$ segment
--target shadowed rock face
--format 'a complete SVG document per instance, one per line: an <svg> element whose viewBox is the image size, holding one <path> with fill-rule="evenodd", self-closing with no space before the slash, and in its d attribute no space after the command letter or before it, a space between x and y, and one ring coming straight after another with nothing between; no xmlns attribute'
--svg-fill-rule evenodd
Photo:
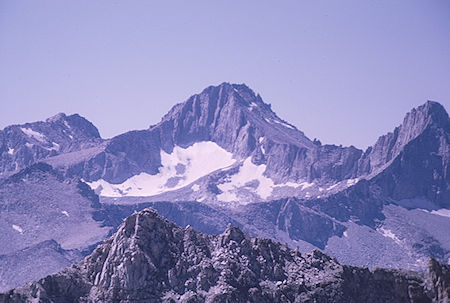
<svg viewBox="0 0 450 303"><path fill-rule="evenodd" d="M175 146L187 147L197 142L209 141L214 142L237 158L251 157L254 164L266 164L265 174L275 182L300 181L313 182L326 188L340 181L357 178L376 179L377 185L387 198L397 200L424 197L443 207L447 207L450 200L449 182L450 120L445 110L440 104L430 101L408 113L402 124L391 133L380 137L375 144L364 152L356 148L321 144L317 141L313 142L293 126L278 117L266 103L247 86L224 83L218 86L210 86L200 93L175 106L162 118L161 122L145 130L128 132L85 149L50 157L46 161L69 177L81 177L88 181L103 179L111 183L121 183L131 177L143 172L152 175L158 173L161 165L161 151L171 153ZM26 163L32 161L37 157L31 157ZM5 156L8 149L4 147Z"/></svg>
<svg viewBox="0 0 450 303"><path fill-rule="evenodd" d="M168 219L184 226L189 224L204 233L219 234L231 222L252 236L267 237L307 252L317 247L348 264L425 270L427 258L431 256L445 263L450 261L450 240L446 232L450 227L450 219L447 212L450 207L449 161L450 149L450 120L444 108L436 102L428 102L407 114L402 124L392 132L382 137L364 152L353 147L326 145L310 140L293 126L279 118L263 100L245 85L224 84L212 86L174 107L159 123L144 130L128 132L107 140L101 139L96 128L81 116L59 114L45 121L12 126L0 131L0 188L0 239L9 244L0 248L0 254L8 256L23 249L30 251L41 242L51 240L56 230L59 237L54 239L66 249L65 242L84 243L76 248L82 249L105 238L109 227L116 228L127 215L151 205ZM161 170L161 152L170 153L177 147L188 147L200 141L212 141L241 160L251 157L252 164L266 164L264 175L277 183L289 181L304 184L294 189L275 187L277 194L262 202L263 198L252 190L258 187L262 178L248 181L238 195L239 201L231 206L216 198L226 190L220 187L241 170L238 166L213 172L182 188L150 197L98 198L80 178L89 181L102 179L114 184L144 172L153 175ZM168 190L182 178L177 175L166 183ZM0 284L12 287L8 278L0 275ZM186 166L175 166L181 177ZM66 262L63 254L59 268ZM84 239L92 234L96 237Z"/></svg>
<svg viewBox="0 0 450 303"><path fill-rule="evenodd" d="M65 175L82 177L88 181L93 181L101 178L112 183L121 183L132 176L143 172L155 175L161 165L160 151L171 152L175 146L187 147L197 142L211 141L240 158L252 157L254 163L267 165L266 174L277 182L305 179L305 180L338 181L357 176L358 160L363 152L353 147L340 147L329 145L321 145L311 141L300 131L276 115L266 103L247 86L224 83L218 86L210 86L200 93L191 97L186 101L175 106L162 118L161 122L145 130L127 132L100 144L90 152L73 153L69 155L48 160L48 163L65 171Z"/></svg>
<svg viewBox="0 0 450 303"><path fill-rule="evenodd" d="M155 211L148 209L128 217L115 234L81 263L59 273L1 295L0 302L194 302L382 302L446 302L449 290L449 267L432 261L428 278L416 273L379 269L372 272L367 269L342 265L317 250L309 254L301 254L271 240L248 237L237 228L229 226L223 234L215 236L202 234L189 227L181 228L160 217Z"/></svg>
<svg viewBox="0 0 450 303"><path fill-rule="evenodd" d="M416 197L424 197L434 202L441 207L450 207L450 177L450 168L449 164L450 150L450 120L446 111L441 105L435 102L428 102L407 114L402 125L396 128L393 132L379 138L376 144L368 149L360 161L360 166L369 167L370 174L374 177L375 182L387 196L395 200L410 199Z"/></svg>
<svg viewBox="0 0 450 303"><path fill-rule="evenodd" d="M390 173L387 181L379 181L385 191L396 199L420 194L435 199L443 206L449 199L447 178L450 169L448 164L450 120L445 110L440 104L430 101L407 114L402 124L391 133L380 137L376 143L364 152L353 147L343 147L331 145L322 145L317 141L313 142L300 131L277 116L263 100L245 85L223 83L218 86L210 86L200 93L175 106L162 118L161 122L145 130L128 132L106 141L102 140L96 128L88 121L78 115L59 114L45 121L7 127L0 134L0 173L19 169L43 159L53 166L57 167L70 177L81 177L88 181L103 179L111 183L120 183L141 172L156 174L161 166L160 150L171 153L175 146L187 147L197 142L211 141L240 158L252 157L252 161L257 164L266 164L265 174L276 182L297 181L301 180L321 184L332 184L346 179L366 177L370 179L392 166L395 171ZM420 181L403 178L403 182L391 182L390 178L398 179L395 173L401 177L416 176L426 176L427 183L420 185ZM424 163L418 168L417 163Z"/></svg>

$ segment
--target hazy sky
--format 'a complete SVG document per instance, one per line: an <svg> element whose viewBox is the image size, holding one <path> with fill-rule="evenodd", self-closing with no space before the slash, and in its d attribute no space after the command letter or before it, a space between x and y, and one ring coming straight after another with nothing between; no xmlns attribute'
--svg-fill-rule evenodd
<svg viewBox="0 0 450 303"><path fill-rule="evenodd" d="M78 113L86 117L98 127L103 137L110 137L128 130L145 128L158 122L170 107L209 86L223 82L246 83L264 99L280 117L294 124L312 139L316 137L324 143L351 145L363 148L375 142L376 138L400 124L406 112L430 99L439 102L450 110L450 0L312 1L177 1L21 0L0 0L0 129L11 124L42 120L59 112Z"/></svg>

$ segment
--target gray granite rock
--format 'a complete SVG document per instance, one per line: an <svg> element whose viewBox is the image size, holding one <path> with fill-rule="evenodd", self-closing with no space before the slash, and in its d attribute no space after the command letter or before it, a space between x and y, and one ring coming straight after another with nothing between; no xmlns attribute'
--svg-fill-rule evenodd
<svg viewBox="0 0 450 303"><path fill-rule="evenodd" d="M285 246L267 239L249 238L239 228L230 226L221 235L209 236L198 232L189 227L181 228L164 219L148 208L127 218L116 233L81 263L61 272L0 295L0 302L190 302L402 302L447 302L449 298L449 267L432 261L427 275L412 272L378 269L370 272L367 268L360 268L343 265L318 251L307 254L301 254Z"/></svg>
<svg viewBox="0 0 450 303"><path fill-rule="evenodd" d="M450 239L445 232L450 226L450 220L446 212L450 208L449 159L450 120L444 108L436 102L428 102L407 114L402 124L364 151L351 147L323 145L317 140L312 141L293 126L279 118L263 100L245 85L224 84L212 86L172 108L159 123L144 130L128 132L107 140L101 139L97 130L90 122L79 116L59 114L45 121L7 127L0 134L0 239L9 245L0 247L0 254L10 254L51 239L50 234L57 232L57 242L64 246L63 240L94 234L98 236L80 246L90 246L107 235L99 236L99 229L115 229L127 215L151 205L169 219L183 226L190 225L206 233L219 234L229 222L238 225L249 235L272 238L304 251L319 248L345 262L355 265L398 267L421 270L425 269L427 256L445 263L450 261ZM161 167L161 150L169 154L176 146L187 147L200 141L213 141L239 159L251 157L253 163L266 165L265 175L277 182L310 182L315 184L304 191L280 188L272 200L262 201L259 196L248 194L241 204L225 205L214 198L222 192L217 185L239 170L237 166L204 176L195 183L200 188L197 197L190 186L151 197L133 197L100 199L79 178L89 181L103 179L111 183L119 183L142 172L155 175ZM78 232L76 221L97 225L86 232ZM252 288L251 293L265 299L260 289ZM62 211L80 214L69 219ZM193 281L186 281L188 289L194 289ZM202 300L201 294L194 294L192 300ZM206 197L201 202L193 201L202 195ZM247 187L258 186L254 179Z"/></svg>
<svg viewBox="0 0 450 303"><path fill-rule="evenodd" d="M35 163L43 159L69 152L77 151L98 145L102 140L96 127L84 118L76 114L68 116L62 113L43 121L9 126L0 131L0 176L9 172L17 171L27 166Z"/></svg>

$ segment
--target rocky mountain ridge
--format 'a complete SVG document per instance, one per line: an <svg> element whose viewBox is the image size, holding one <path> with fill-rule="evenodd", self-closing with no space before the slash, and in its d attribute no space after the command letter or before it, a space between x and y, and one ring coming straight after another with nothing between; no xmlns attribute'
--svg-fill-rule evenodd
<svg viewBox="0 0 450 303"><path fill-rule="evenodd" d="M189 227L181 228L159 216L155 211L147 209L127 218L116 233L81 263L61 272L0 295L0 302L150 302L341 302L447 302L450 297L450 267L431 261L427 277L417 273L379 269L371 272L366 268L359 268L342 265L318 251L303 255L287 247L267 239L250 238L237 228L229 226L223 234L215 236L201 234Z"/></svg>
<svg viewBox="0 0 450 303"><path fill-rule="evenodd" d="M67 254L74 250L86 252L112 232L131 213L150 206L167 218L182 226L190 225L205 233L220 234L230 222L252 236L271 238L303 252L320 249L345 264L424 270L430 256L443 263L450 263L450 239L447 233L450 228L449 146L450 121L444 108L436 102L428 102L408 113L401 125L364 151L355 148L326 145L310 140L300 131L276 115L260 96L244 85L224 84L213 86L175 106L158 123L145 130L131 131L107 140L101 139L94 125L80 116L59 114L46 121L8 127L0 133L2 167L3 173L0 177L0 239L12 244L0 251L0 259L11 260L0 266L9 266L3 273L14 273L17 257L33 251L57 255L53 270L67 265ZM0 284L5 289L30 281L26 275L16 275L13 285L9 276L0 276ZM40 277L50 273L43 264L32 277ZM85 232L81 238L75 222L81 222ZM62 250L56 249L47 241L56 241Z"/></svg>

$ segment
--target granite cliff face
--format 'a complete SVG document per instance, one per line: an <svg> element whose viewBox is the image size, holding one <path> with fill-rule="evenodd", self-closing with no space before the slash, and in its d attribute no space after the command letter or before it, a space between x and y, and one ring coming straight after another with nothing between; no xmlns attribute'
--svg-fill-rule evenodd
<svg viewBox="0 0 450 303"><path fill-rule="evenodd" d="M435 203L441 208L448 208L450 204L449 178L450 168L449 164L450 140L450 120L446 111L441 105L435 102L428 102L407 114L402 125L396 128L393 132L379 138L375 145L369 148L360 160L360 166L369 168L368 171L386 195L395 200L410 199L417 197L423 197Z"/></svg>
<svg viewBox="0 0 450 303"><path fill-rule="evenodd" d="M66 265L72 254L79 257L91 251L96 243L106 238L129 214L151 206L168 219L182 226L190 225L204 233L220 234L230 222L252 236L269 238L305 252L319 249L346 264L409 269L420 271L426 269L429 256L443 263L450 263L449 146L450 120L444 108L436 102L428 102L407 114L401 125L364 151L351 147L327 145L309 139L294 126L278 117L262 99L245 85L224 84L212 86L172 108L159 123L144 130L131 131L104 141L92 124L80 116L59 114L45 121L7 127L0 134L0 240L11 244L0 249L0 256L8 268L0 278L0 285L4 290L31 280L23 274L11 283L10 277L19 267L16 256L29 256L32 251L58 255L58 262L50 267L54 271ZM50 273L44 265L35 271L36 278ZM55 241L62 249L57 249L47 241ZM78 222L82 222L83 232L79 233Z"/></svg>
<svg viewBox="0 0 450 303"><path fill-rule="evenodd" d="M175 106L162 118L161 122L146 130L129 132L111 139L101 151L86 160L78 169L70 168L68 174L77 174L89 181L103 179L111 183L122 183L127 179L142 172L155 175L161 165L160 151L171 154L175 146L186 148L197 142L213 142L238 158L244 159L250 156L255 164L267 164L266 175L271 177L275 182L320 180L322 182L333 182L356 177L358 168L357 161L363 152L353 147L345 148L328 145L323 146L309 139L295 127L278 117L264 101L245 85L223 83L218 86L210 86L202 92ZM102 167L103 169L92 169L92 167Z"/></svg>
<svg viewBox="0 0 450 303"><path fill-rule="evenodd" d="M221 235L213 236L200 233L189 227L181 228L160 217L155 211L149 209L134 214L126 219L116 233L81 263L61 272L0 295L0 302L191 302L379 302L446 302L449 297L449 267L432 261L428 275L424 276L416 273L380 269L371 272L366 268L359 268L342 265L317 250L308 254L301 254L285 246L267 239L249 238L239 228L230 226Z"/></svg>

